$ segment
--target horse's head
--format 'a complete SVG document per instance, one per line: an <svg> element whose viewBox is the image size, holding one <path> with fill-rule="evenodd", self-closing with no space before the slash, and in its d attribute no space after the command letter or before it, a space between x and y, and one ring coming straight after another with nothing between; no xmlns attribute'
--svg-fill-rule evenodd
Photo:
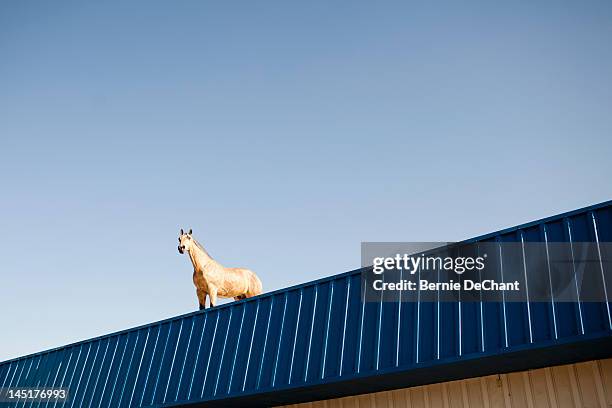
<svg viewBox="0 0 612 408"><path fill-rule="evenodd" d="M179 239L178 237L179 242L178 249L179 253L183 254L185 251L189 251L193 242L192 234L192 230L190 229L188 233L184 233L183 229L181 229L180 232Z"/></svg>

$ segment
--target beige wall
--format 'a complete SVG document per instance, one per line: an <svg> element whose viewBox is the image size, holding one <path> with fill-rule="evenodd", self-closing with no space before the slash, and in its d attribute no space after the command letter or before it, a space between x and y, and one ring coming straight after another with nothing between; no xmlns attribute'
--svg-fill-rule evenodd
<svg viewBox="0 0 612 408"><path fill-rule="evenodd" d="M576 364L560 366L507 374L489 376L396 390L323 401L290 405L286 407L303 408L362 408L366 407L395 408L464 408L468 407L483 408L502 407L506 408L577 407L612 407L612 359L607 359Z"/></svg>

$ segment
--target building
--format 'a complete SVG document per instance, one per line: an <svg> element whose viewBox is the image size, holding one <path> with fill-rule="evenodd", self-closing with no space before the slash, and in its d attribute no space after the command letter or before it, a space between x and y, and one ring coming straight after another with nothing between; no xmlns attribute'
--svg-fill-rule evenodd
<svg viewBox="0 0 612 408"><path fill-rule="evenodd" d="M401 302L363 302L360 281L361 269L254 297L0 363L0 387L68 387L71 398L61 402L27 402L26 407L212 406L231 407L294 405L298 406L357 407L371 406L473 407L610 406L612 401L612 350L612 306L609 301L464 303L427 301ZM607 202L467 240L466 242L568 243L569 248L586 241L598 247L612 241L612 201ZM593 274L606 294L612 294L611 283L604 278L611 273L599 254L598 273ZM521 259L525 275L548 273L545 268L528 272L526 259Z"/></svg>

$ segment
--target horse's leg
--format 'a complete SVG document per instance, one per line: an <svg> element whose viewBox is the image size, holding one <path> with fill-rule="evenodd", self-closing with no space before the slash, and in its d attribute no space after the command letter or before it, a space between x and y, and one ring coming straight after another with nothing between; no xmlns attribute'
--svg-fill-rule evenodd
<svg viewBox="0 0 612 408"><path fill-rule="evenodd" d="M206 308L206 297L207 295L205 291L200 289L197 289L197 295L199 303L199 309L202 310Z"/></svg>
<svg viewBox="0 0 612 408"><path fill-rule="evenodd" d="M210 303L211 307L213 307L217 305L217 288L209 286L209 291Z"/></svg>

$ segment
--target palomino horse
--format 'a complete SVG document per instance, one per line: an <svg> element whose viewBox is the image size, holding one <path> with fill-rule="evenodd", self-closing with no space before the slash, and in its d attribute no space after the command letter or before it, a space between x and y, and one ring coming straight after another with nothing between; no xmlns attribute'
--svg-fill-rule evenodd
<svg viewBox="0 0 612 408"><path fill-rule="evenodd" d="M207 252L192 236L192 229L186 235L181 228L180 233L178 251L182 254L186 252L189 256L194 268L193 277L193 281L196 288L200 310L206 308L206 300L207 294L210 298L210 304L212 308L217 305L217 297L230 298L237 300L253 297L262 293L262 285L260 279L251 270L242 268L226 268L212 258Z"/></svg>

